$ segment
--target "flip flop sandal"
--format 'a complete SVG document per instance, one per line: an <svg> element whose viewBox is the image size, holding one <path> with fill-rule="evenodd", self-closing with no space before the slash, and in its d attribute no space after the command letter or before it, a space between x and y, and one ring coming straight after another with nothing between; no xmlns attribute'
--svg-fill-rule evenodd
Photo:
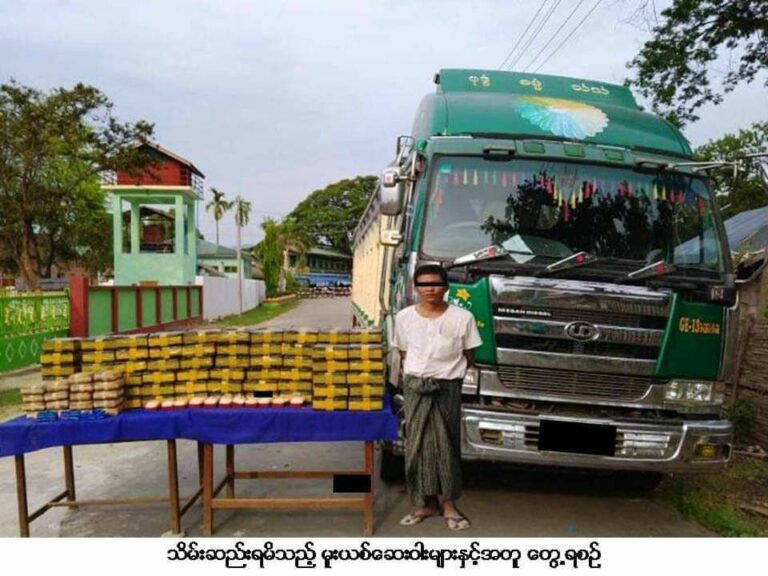
<svg viewBox="0 0 768 576"><path fill-rule="evenodd" d="M439 515L439 511L435 511L431 512L414 512L408 514L400 520L399 524L406 526L410 526L418 524L425 520L425 519Z"/></svg>
<svg viewBox="0 0 768 576"><path fill-rule="evenodd" d="M448 528L453 531L459 531L468 529L472 526L468 519L462 516L447 516L449 517L444 517Z"/></svg>

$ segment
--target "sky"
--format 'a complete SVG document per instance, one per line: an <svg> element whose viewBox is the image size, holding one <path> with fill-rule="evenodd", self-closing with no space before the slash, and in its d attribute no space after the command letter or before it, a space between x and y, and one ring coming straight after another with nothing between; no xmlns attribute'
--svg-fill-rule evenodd
<svg viewBox="0 0 768 576"><path fill-rule="evenodd" d="M116 115L123 121L147 120L155 124L155 141L192 161L206 176L206 184L253 202L252 222L243 232L244 244L256 243L261 237L259 223L266 217L282 217L311 192L344 178L377 173L393 159L397 135L409 133L420 97L435 90L432 77L440 68L498 68L540 7L540 0L215 0L91 0L0 0L0 83L12 79L43 90L83 82L98 87L114 102ZM603 0L551 58L544 61L592 7L596 0L552 0L542 13L557 6L529 46L525 37L514 54L515 70L534 69L545 62L538 72L619 83L630 73L625 66L651 35L642 18L634 16L640 0ZM761 80L727 95L723 104L702 109L701 120L684 131L694 146L768 117L768 100ZM233 245L235 238L234 215L229 213L221 223L221 244ZM213 217L201 210L199 227L208 240L216 238ZM658 12L673 1L655 0ZM558 33L558 28L578 5L573 16Z"/></svg>

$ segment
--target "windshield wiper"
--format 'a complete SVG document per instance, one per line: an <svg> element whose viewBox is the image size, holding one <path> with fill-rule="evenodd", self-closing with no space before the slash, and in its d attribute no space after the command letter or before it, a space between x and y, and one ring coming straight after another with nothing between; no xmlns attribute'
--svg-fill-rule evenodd
<svg viewBox="0 0 768 576"><path fill-rule="evenodd" d="M515 257L511 255L520 255L523 262L536 257L529 252L513 250L508 250L499 245L491 245L482 249L456 258L446 269L449 270L458 266L464 266L484 261L495 259L510 257Z"/></svg>
<svg viewBox="0 0 768 576"><path fill-rule="evenodd" d="M557 261L534 273L534 276L545 276L565 270L590 264L596 262L600 259L587 252L581 251Z"/></svg>
<svg viewBox="0 0 768 576"><path fill-rule="evenodd" d="M676 267L672 264L666 263L665 261L661 260L629 273L618 281L623 282L636 280L640 280L658 277L666 275L676 271Z"/></svg>

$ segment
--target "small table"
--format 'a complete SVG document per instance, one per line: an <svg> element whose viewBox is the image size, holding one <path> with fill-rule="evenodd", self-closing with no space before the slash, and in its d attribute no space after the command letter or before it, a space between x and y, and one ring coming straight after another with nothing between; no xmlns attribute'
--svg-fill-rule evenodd
<svg viewBox="0 0 768 576"><path fill-rule="evenodd" d="M367 412L359 411L317 411L309 408L211 409L186 410L180 413L182 433L184 437L197 440L202 446L202 496L203 516L202 527L204 535L212 535L214 531L214 509L350 509L363 511L363 534L369 537L373 532L374 483L374 440L397 440L398 422L386 398L383 410ZM336 442L340 441L359 441L363 443L363 466L360 470L252 471L236 471L235 466L235 445L242 444L312 442ZM358 497L296 498L238 498L235 494L235 480L266 478L333 478L335 486L341 491L362 494ZM214 486L213 454L215 444L226 446L226 471L223 479ZM225 498L217 497L226 486Z"/></svg>
<svg viewBox="0 0 768 576"><path fill-rule="evenodd" d="M74 509L80 506L170 503L170 531L175 534L181 534L181 518L202 494L201 488L181 506L178 484L178 466L176 440L178 432L176 415L135 410L125 412L119 416L90 421L74 420L70 421L38 422L23 416L0 425L0 456L14 456L15 462L19 533L23 537L30 537L30 524L45 513L55 507L66 507ZM160 440L166 441L168 458L168 496L119 499L87 500L77 500L74 467L73 447L79 445L113 443ZM25 453L53 447L63 447L64 489L38 509L30 513L28 507L27 476ZM202 485L202 447L198 446L201 483Z"/></svg>

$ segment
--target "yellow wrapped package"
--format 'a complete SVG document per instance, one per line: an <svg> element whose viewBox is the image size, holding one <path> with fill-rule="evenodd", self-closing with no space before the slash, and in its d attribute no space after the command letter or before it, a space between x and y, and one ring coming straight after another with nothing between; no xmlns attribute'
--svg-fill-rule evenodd
<svg viewBox="0 0 768 576"><path fill-rule="evenodd" d="M315 360L323 360L327 361L338 360L349 360L349 347L347 346L327 344L318 344L313 347L312 354L312 358Z"/></svg>
<svg viewBox="0 0 768 576"><path fill-rule="evenodd" d="M313 384L312 393L315 398L348 398L349 390L347 386L341 385L327 385Z"/></svg>
<svg viewBox="0 0 768 576"><path fill-rule="evenodd" d="M301 368L309 370L312 370L313 366L313 359L309 357L299 356L288 356L283 358L283 367L288 368Z"/></svg>
<svg viewBox="0 0 768 576"><path fill-rule="evenodd" d="M147 369L152 371L165 372L174 372L180 369L180 361L177 359L162 359L158 360L152 360L147 363Z"/></svg>
<svg viewBox="0 0 768 576"><path fill-rule="evenodd" d="M193 382L201 380L205 380L209 379L210 375L209 370L184 370L177 372L176 380L179 382Z"/></svg>
<svg viewBox="0 0 768 576"><path fill-rule="evenodd" d="M350 344L350 331L345 329L330 329L332 330L322 329L318 331L317 343L322 344L332 344L336 345L341 344Z"/></svg>
<svg viewBox="0 0 768 576"><path fill-rule="evenodd" d="M76 370L74 365L55 365L51 366L41 366L41 376L45 378L56 377L69 376L75 373Z"/></svg>
<svg viewBox="0 0 768 576"><path fill-rule="evenodd" d="M177 331L175 332L161 332L150 334L148 337L148 346L151 348L179 347L182 343L183 333Z"/></svg>
<svg viewBox="0 0 768 576"><path fill-rule="evenodd" d="M348 402L348 409L352 411L368 411L383 410L383 397L369 397L363 398L350 396Z"/></svg>
<svg viewBox="0 0 768 576"><path fill-rule="evenodd" d="M318 398L313 395L312 402L312 407L314 410L329 411L335 411L346 410L348 407L348 403L347 398Z"/></svg>
<svg viewBox="0 0 768 576"><path fill-rule="evenodd" d="M373 344L356 344L350 346L348 350L349 358L351 360L383 360L383 348L381 345Z"/></svg>
<svg viewBox="0 0 768 576"><path fill-rule="evenodd" d="M134 348L122 348L116 350L116 356L117 360L126 360L130 361L145 360L149 357L149 350L145 347L136 347Z"/></svg>
<svg viewBox="0 0 768 576"><path fill-rule="evenodd" d="M208 382L207 389L207 393L222 394L241 394L243 391L244 385L242 381L230 380L225 379L223 380L212 380Z"/></svg>
<svg viewBox="0 0 768 576"><path fill-rule="evenodd" d="M189 381L177 382L174 386L174 390L177 395L180 394L186 395L203 394L207 392L209 383L209 380L197 380L193 381Z"/></svg>
<svg viewBox="0 0 768 576"><path fill-rule="evenodd" d="M259 343L257 344L251 344L249 351L251 356L263 356L276 355L278 356L282 354L282 343Z"/></svg>
<svg viewBox="0 0 768 576"><path fill-rule="evenodd" d="M384 364L382 360L352 360L348 369L352 372L383 372L384 368Z"/></svg>
<svg viewBox="0 0 768 576"><path fill-rule="evenodd" d="M73 353L80 350L81 339L77 338L53 338L42 342L42 353Z"/></svg>
<svg viewBox="0 0 768 576"><path fill-rule="evenodd" d="M312 379L312 383L320 385L347 385L347 374L344 372L313 372Z"/></svg>
<svg viewBox="0 0 768 576"><path fill-rule="evenodd" d="M363 384L359 385L349 385L349 392L350 398L355 397L363 399L370 398L378 398L383 397L385 390L384 384L378 385Z"/></svg>
<svg viewBox="0 0 768 576"><path fill-rule="evenodd" d="M43 353L40 357L40 363L43 365L53 365L72 364L74 361L74 353L56 352L49 353Z"/></svg>
<svg viewBox="0 0 768 576"><path fill-rule="evenodd" d="M147 373L142 376L142 383L145 384L161 385L164 384L174 383L176 379L176 372L171 371L167 372L162 372L156 371Z"/></svg>
<svg viewBox="0 0 768 576"><path fill-rule="evenodd" d="M149 357L152 359L166 359L164 360L175 359L181 357L182 353L182 348L179 346L169 346L161 348L151 348L149 351Z"/></svg>
<svg viewBox="0 0 768 576"><path fill-rule="evenodd" d="M379 385L384 385L384 376L383 372L351 372L347 374L347 381L349 385L358 385L362 384Z"/></svg>
<svg viewBox="0 0 768 576"><path fill-rule="evenodd" d="M296 329L285 330L283 334L283 343L308 344L316 344L318 340L318 330L309 328L300 328Z"/></svg>
<svg viewBox="0 0 768 576"><path fill-rule="evenodd" d="M228 368L230 369L247 368L251 366L251 359L246 356L216 356L214 360L214 364L216 368Z"/></svg>
<svg viewBox="0 0 768 576"><path fill-rule="evenodd" d="M242 355L246 356L250 354L250 346L246 343L218 343L216 346L216 354L218 358L223 355L234 356Z"/></svg>
<svg viewBox="0 0 768 576"><path fill-rule="evenodd" d="M350 344L382 344L382 331L377 328L365 328L363 329L353 329L350 333Z"/></svg>
<svg viewBox="0 0 768 576"><path fill-rule="evenodd" d="M282 376L282 368L261 368L259 369L253 369L248 371L248 379L252 380L275 381L280 380Z"/></svg>
<svg viewBox="0 0 768 576"><path fill-rule="evenodd" d="M217 344L228 344L232 345L243 344L250 344L250 335L242 330L223 330L217 334Z"/></svg>
<svg viewBox="0 0 768 576"><path fill-rule="evenodd" d="M102 364L116 361L116 355L114 350L106 350L102 351L87 351L82 354L82 361L85 363L98 364Z"/></svg>
<svg viewBox="0 0 768 576"><path fill-rule="evenodd" d="M312 357L314 345L309 344L283 343L282 348L282 356L295 356Z"/></svg>
<svg viewBox="0 0 768 576"><path fill-rule="evenodd" d="M349 361L320 361L314 360L312 366L314 373L344 373L349 371Z"/></svg>
<svg viewBox="0 0 768 576"><path fill-rule="evenodd" d="M243 381L245 378L245 371L241 369L232 369L224 368L222 369L215 369L210 371L210 378L217 380L228 380Z"/></svg>
<svg viewBox="0 0 768 576"><path fill-rule="evenodd" d="M213 367L213 363L214 361L213 357L193 357L189 358L183 358L180 362L180 369L202 369L209 368Z"/></svg>
<svg viewBox="0 0 768 576"><path fill-rule="evenodd" d="M301 393L305 395L310 395L312 392L312 383L304 381L284 381L278 383L278 392L285 394L288 393Z"/></svg>
<svg viewBox="0 0 768 576"><path fill-rule="evenodd" d="M171 396L175 394L175 388L173 384L169 385L167 384L163 385L155 384L145 384L140 388L142 397L146 398L149 397L158 397Z"/></svg>
<svg viewBox="0 0 768 576"><path fill-rule="evenodd" d="M252 356L249 360L250 367L254 368L269 369L282 367L284 359L282 356L272 355L265 355L261 356Z"/></svg>
<svg viewBox="0 0 768 576"><path fill-rule="evenodd" d="M279 344L283 342L284 334L282 330L262 329L256 329L252 330L249 330L250 342L252 345L257 344Z"/></svg>
<svg viewBox="0 0 768 576"><path fill-rule="evenodd" d="M281 380L298 381L312 381L312 371L310 370L298 368L292 368L290 369L283 369L281 373Z"/></svg>
<svg viewBox="0 0 768 576"><path fill-rule="evenodd" d="M81 342L81 348L83 351L96 352L100 351L102 352L112 350L116 347L116 341L114 337L104 336L97 337L93 337L84 339Z"/></svg>
<svg viewBox="0 0 768 576"><path fill-rule="evenodd" d="M200 357L213 356L216 352L216 345L212 343L199 343L195 344L186 344L181 347L181 355L184 357Z"/></svg>
<svg viewBox="0 0 768 576"><path fill-rule="evenodd" d="M147 370L147 361L129 361L122 364L123 371L126 375Z"/></svg>

